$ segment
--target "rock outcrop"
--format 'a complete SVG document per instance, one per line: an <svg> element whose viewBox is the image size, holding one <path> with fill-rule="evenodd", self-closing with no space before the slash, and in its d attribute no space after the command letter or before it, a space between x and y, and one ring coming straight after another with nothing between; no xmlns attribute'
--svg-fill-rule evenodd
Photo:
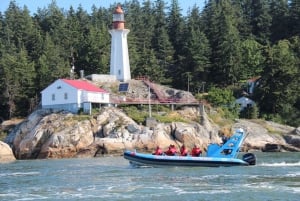
<svg viewBox="0 0 300 201"><path fill-rule="evenodd" d="M13 154L12 150L9 146L9 145L1 141L0 142L0 163L2 163L11 162L16 160L15 156Z"/></svg>
<svg viewBox="0 0 300 201"><path fill-rule="evenodd" d="M171 144L176 144L179 148L183 143L190 149L196 143L205 151L208 143L221 143L221 139L219 135L220 128L211 122L206 114L202 115L200 124L199 112L197 108L188 108L178 112L183 116L185 115L190 117L194 120L199 119L198 121L191 121L188 123L177 122L169 123L159 123L154 127L149 128L136 123L118 108L111 107L103 108L97 116L77 115L61 111L45 110L38 110L33 113L24 121L17 126L13 130L6 139L6 143L10 145L17 159L54 158L85 157L91 157L107 155L121 155L125 149L134 149L146 152L152 152L158 144L165 150ZM243 149L245 151L252 149L264 151L267 144L274 144L280 146L280 151L300 151L299 138L299 130L292 127L284 126L270 122L264 122L244 120L237 120L233 128L243 127L249 133L245 141Z"/></svg>

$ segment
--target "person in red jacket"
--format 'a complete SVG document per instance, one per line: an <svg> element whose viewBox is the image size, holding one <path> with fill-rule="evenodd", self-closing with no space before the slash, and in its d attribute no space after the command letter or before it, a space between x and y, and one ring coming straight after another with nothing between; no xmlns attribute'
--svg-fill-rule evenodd
<svg viewBox="0 0 300 201"><path fill-rule="evenodd" d="M180 155L183 156L187 156L188 155L188 151L184 144L183 144L180 149Z"/></svg>
<svg viewBox="0 0 300 201"><path fill-rule="evenodd" d="M154 153L152 154L155 155L162 155L163 153L162 149L161 149L158 145Z"/></svg>
<svg viewBox="0 0 300 201"><path fill-rule="evenodd" d="M174 156L177 152L175 145L171 144L168 149L168 150L164 152L166 155L170 156Z"/></svg>
<svg viewBox="0 0 300 201"><path fill-rule="evenodd" d="M201 156L202 152L200 148L195 144L192 150L191 155L195 157L197 157Z"/></svg>

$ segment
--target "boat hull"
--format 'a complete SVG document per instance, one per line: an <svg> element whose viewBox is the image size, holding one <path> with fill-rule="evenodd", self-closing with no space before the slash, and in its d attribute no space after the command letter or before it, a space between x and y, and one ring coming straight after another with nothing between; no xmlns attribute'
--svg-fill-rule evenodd
<svg viewBox="0 0 300 201"><path fill-rule="evenodd" d="M207 157L203 157L181 156L173 156L159 155L155 155L139 153L132 151L125 151L124 154L124 158L130 161L131 164L139 166L150 166L154 167L163 166L182 166L195 167L193 166L200 167L210 167L231 166L245 166L249 165L248 163L240 159L234 158L227 158Z"/></svg>

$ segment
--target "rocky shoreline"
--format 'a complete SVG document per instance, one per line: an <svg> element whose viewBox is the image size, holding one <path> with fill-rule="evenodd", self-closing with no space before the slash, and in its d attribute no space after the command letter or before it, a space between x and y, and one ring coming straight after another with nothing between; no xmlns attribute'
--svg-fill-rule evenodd
<svg viewBox="0 0 300 201"><path fill-rule="evenodd" d="M201 124L196 122L184 123L180 122L164 123L157 123L155 127L150 128L136 123L121 110L113 107L103 108L97 116L85 116L75 115L64 111L42 110L38 110L31 114L28 118L17 125L14 128L5 139L5 143L1 142L0 147L0 161L20 159L36 159L59 158L86 157L98 157L108 155L121 155L125 149L134 149L145 152L152 152L158 144L165 150L170 144L174 144L179 147L184 143L189 149L196 143L205 151L208 144L213 143L221 143L220 131L223 129L212 123L206 114L201 118ZM259 151L300 151L300 128L296 128L265 121L237 119L231 129L238 128L243 128L247 130L248 135L243 144L242 151L256 150ZM183 114L199 116L199 109L189 107L182 111ZM10 149L12 154L8 154Z"/></svg>

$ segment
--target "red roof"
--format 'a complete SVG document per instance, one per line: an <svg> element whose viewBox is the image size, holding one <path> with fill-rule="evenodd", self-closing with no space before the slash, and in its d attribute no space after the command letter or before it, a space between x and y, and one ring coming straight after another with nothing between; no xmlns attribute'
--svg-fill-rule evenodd
<svg viewBox="0 0 300 201"><path fill-rule="evenodd" d="M62 81L76 88L77 89L88 91L97 92L107 93L107 91L105 91L105 90L98 87L97 86L86 81L80 80L74 80L62 79Z"/></svg>

